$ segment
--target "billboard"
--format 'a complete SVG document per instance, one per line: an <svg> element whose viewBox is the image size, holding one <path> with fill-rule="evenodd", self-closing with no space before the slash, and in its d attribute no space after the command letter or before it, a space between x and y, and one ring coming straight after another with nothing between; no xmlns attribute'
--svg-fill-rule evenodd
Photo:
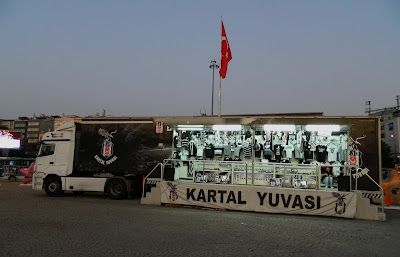
<svg viewBox="0 0 400 257"><path fill-rule="evenodd" d="M21 141L21 132L17 131L1 130L0 131L0 149L20 149Z"/></svg>

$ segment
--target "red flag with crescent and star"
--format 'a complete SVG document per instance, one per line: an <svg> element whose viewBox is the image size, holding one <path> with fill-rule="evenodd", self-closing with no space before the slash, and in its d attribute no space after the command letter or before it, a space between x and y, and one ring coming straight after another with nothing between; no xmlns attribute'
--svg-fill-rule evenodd
<svg viewBox="0 0 400 257"><path fill-rule="evenodd" d="M226 31L225 33L224 25L222 19L221 20L221 62L220 69L219 73L222 79L223 77L223 80L226 76L228 65L228 63L232 58L231 52L228 40L226 36Z"/></svg>

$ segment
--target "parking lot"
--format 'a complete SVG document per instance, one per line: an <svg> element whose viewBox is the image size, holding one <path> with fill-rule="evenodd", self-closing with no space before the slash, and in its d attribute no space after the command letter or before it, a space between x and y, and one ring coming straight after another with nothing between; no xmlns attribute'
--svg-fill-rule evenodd
<svg viewBox="0 0 400 257"><path fill-rule="evenodd" d="M97 193L88 193L78 196L68 193L59 198L49 198L41 191L35 191L27 186L19 186L19 182L0 182L0 256L219 256L397 256L399 252L400 232L400 210L387 210L387 221L383 222L309 216L272 214L230 211L218 211L205 209L182 207L150 206L140 204L140 199L134 199L115 201Z"/></svg>

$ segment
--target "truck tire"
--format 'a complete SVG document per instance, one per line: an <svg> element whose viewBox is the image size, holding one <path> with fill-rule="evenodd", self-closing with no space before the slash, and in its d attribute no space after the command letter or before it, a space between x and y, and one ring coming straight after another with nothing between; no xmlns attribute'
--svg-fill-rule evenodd
<svg viewBox="0 0 400 257"><path fill-rule="evenodd" d="M51 177L45 181L45 191L48 196L53 197L57 197L62 195L64 191L63 192L62 187L61 180L57 177Z"/></svg>
<svg viewBox="0 0 400 257"><path fill-rule="evenodd" d="M111 179L107 184L106 192L111 198L115 200L119 200L127 198L128 192L127 193L127 188L125 182L121 179Z"/></svg>

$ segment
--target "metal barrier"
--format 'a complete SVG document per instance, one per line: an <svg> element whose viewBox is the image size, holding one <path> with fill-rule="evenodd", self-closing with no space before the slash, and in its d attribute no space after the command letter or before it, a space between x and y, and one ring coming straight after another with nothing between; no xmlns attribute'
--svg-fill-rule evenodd
<svg viewBox="0 0 400 257"><path fill-rule="evenodd" d="M366 174L367 177L380 188L380 193L381 191L382 199L381 198L382 205L381 203L382 207L381 206L382 210L383 214L384 212L384 192L382 187L373 179L368 175L370 174Z"/></svg>
<svg viewBox="0 0 400 257"><path fill-rule="evenodd" d="M363 174L367 177L379 188L379 192L381 193L381 207L383 214L384 212L384 191L382 187L368 174L366 173L367 174ZM350 188L350 191L357 191L358 189L358 177L356 174L355 179L355 190L353 190ZM350 175L350 179L351 181L352 174ZM351 187L352 184L350 180L350 187ZM357 170L356 172L358 172Z"/></svg>
<svg viewBox="0 0 400 257"><path fill-rule="evenodd" d="M29 166L17 165L2 165L4 166L0 167L4 169L2 176L9 176L10 174L14 174L16 176L23 176L20 172L21 169L25 168L29 168Z"/></svg>

